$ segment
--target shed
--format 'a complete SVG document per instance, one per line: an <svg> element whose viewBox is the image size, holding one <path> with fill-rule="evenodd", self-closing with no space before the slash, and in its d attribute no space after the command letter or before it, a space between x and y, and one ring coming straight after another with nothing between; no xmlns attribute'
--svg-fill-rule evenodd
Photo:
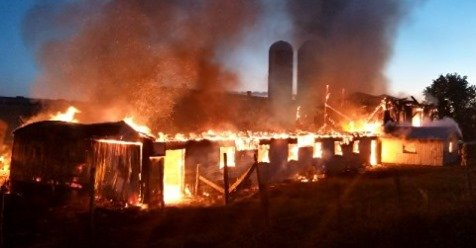
<svg viewBox="0 0 476 248"><path fill-rule="evenodd" d="M13 190L25 193L35 191L39 188L67 191L71 189L87 189L91 184L91 178L95 179L95 191L98 197L119 202L125 202L143 200L146 194L144 189L148 184L149 157L154 155L152 146L153 139L135 130L124 121L103 123L87 124L72 123L59 121L40 121L18 128L14 132L10 178L13 185ZM91 170L95 172L92 178Z"/></svg>
<svg viewBox="0 0 476 248"><path fill-rule="evenodd" d="M402 126L398 126L391 132L385 135L380 136L381 154L381 163L386 164L417 165L424 165L439 166L450 165L458 163L460 158L459 154L458 141L462 138L459 131L456 127L448 126L441 126L437 127L432 126L424 127Z"/></svg>

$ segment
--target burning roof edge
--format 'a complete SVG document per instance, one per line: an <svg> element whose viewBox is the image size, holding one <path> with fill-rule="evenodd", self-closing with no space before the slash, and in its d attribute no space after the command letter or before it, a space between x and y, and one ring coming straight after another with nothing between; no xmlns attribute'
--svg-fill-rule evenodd
<svg viewBox="0 0 476 248"><path fill-rule="evenodd" d="M122 136L132 140L137 140L143 138L152 139L154 138L150 136L137 131L132 127L123 121L98 123L74 123L70 122L46 120L44 121L35 122L19 127L12 132L16 136L20 136L24 135L33 136L58 135L63 135L66 137L87 137L92 138L99 137ZM47 135L44 130L49 130Z"/></svg>

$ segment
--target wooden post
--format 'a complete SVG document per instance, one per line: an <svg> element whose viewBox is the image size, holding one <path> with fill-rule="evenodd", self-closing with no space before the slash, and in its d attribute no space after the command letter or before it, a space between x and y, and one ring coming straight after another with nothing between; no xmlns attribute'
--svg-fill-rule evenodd
<svg viewBox="0 0 476 248"><path fill-rule="evenodd" d="M195 196L198 196L199 183L200 179L199 181L200 175L200 165L201 164L197 163L196 168L196 172L194 192Z"/></svg>
<svg viewBox="0 0 476 248"><path fill-rule="evenodd" d="M159 187L160 191L159 200L160 208L163 209L165 208L164 195L164 162L165 164L164 158L161 158L159 164Z"/></svg>
<svg viewBox="0 0 476 248"><path fill-rule="evenodd" d="M225 153L223 154L224 164L223 170L224 176L224 189L225 205L228 205L229 203L229 181L228 174L227 157L227 153Z"/></svg>
<svg viewBox="0 0 476 248"><path fill-rule="evenodd" d="M269 201L268 196L267 187L262 176L260 172L259 164L257 158L257 150L254 155L254 162L255 164L257 177L260 196L261 205L264 217L264 220L266 228L268 228L270 224L269 221Z"/></svg>
<svg viewBox="0 0 476 248"><path fill-rule="evenodd" d="M150 156L152 155L153 151L153 143L151 140L143 138L142 141L142 154L140 154L142 162L142 167L139 169L141 174L141 178L139 182L140 186L141 203L144 203L149 204L151 200L150 199L150 181L151 163Z"/></svg>

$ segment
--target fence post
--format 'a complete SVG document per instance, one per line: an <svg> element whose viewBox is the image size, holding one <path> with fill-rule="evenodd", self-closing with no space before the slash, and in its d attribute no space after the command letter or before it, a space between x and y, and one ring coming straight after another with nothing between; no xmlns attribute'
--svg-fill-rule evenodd
<svg viewBox="0 0 476 248"><path fill-rule="evenodd" d="M256 171L257 177L260 196L261 205L264 216L264 219L266 228L269 228L270 224L269 217L269 200L268 196L267 187L265 183L263 181L263 176L260 172L259 164L257 158L257 151L254 155L254 163Z"/></svg>
<svg viewBox="0 0 476 248"><path fill-rule="evenodd" d="M164 171L165 163L164 159L166 158L161 158L159 162L159 187L160 189L159 202L161 210L163 210L165 207L164 194L165 187L164 186Z"/></svg>
<svg viewBox="0 0 476 248"><path fill-rule="evenodd" d="M224 189L225 205L228 205L229 203L229 183L228 172L227 157L227 153L223 153L224 165L223 169L224 177Z"/></svg>

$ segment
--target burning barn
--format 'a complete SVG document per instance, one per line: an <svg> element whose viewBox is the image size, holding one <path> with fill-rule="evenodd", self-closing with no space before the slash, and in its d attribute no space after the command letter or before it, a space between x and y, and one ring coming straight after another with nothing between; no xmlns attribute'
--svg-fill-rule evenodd
<svg viewBox="0 0 476 248"><path fill-rule="evenodd" d="M398 126L391 132L379 137L381 145L381 163L386 164L417 165L426 165L439 166L450 165L458 163L460 158L459 151L459 141L462 137L455 127L443 126L436 127L432 126L423 127L405 126Z"/></svg>
<svg viewBox="0 0 476 248"><path fill-rule="evenodd" d="M118 203L138 204L147 201L149 187L148 178L148 171L151 165L149 158L153 156L153 139L136 131L123 121L117 122L93 124L82 124L59 121L43 121L30 124L15 130L10 175L13 191L27 194L35 194L41 191L42 195L63 196L72 191L86 192L94 185L96 199L109 200Z"/></svg>

